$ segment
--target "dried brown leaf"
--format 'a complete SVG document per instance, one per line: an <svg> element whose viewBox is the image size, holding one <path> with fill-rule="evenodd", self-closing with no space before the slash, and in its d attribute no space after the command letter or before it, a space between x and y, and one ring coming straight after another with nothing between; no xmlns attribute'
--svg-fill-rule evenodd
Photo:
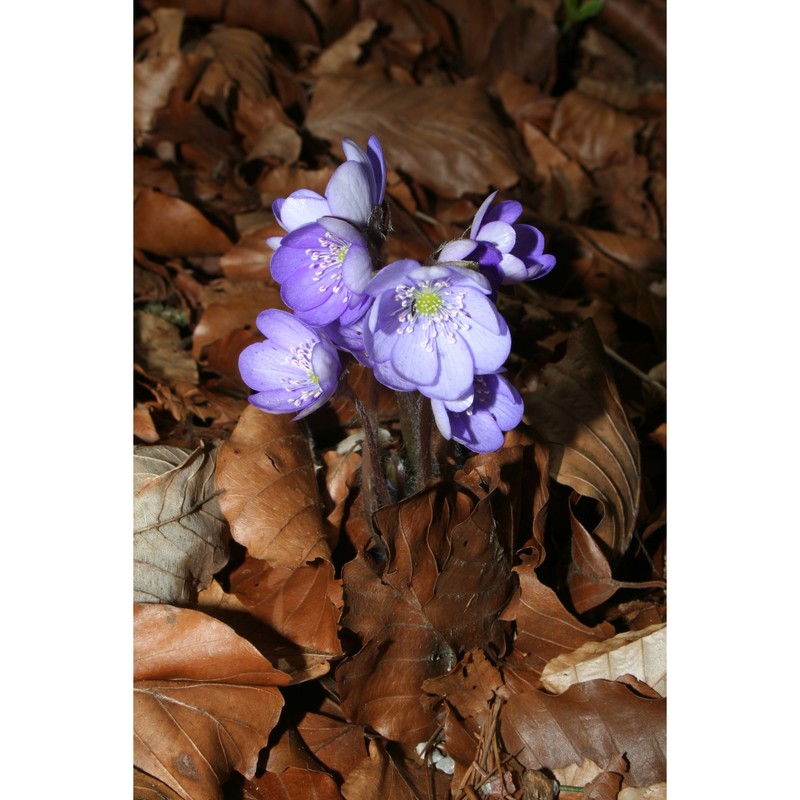
<svg viewBox="0 0 800 800"><path fill-rule="evenodd" d="M400 769L378 740L371 740L369 744L369 756L351 771L341 788L342 795L347 800L425 800L428 796L427 792L420 792L411 780L409 775Z"/></svg>
<svg viewBox="0 0 800 800"><path fill-rule="evenodd" d="M178 257L191 256L219 255L230 249L232 243L224 232L214 225L193 205L177 197L173 197L154 190L145 188L140 191L134 205L134 245L140 249L161 255Z"/></svg>
<svg viewBox="0 0 800 800"><path fill-rule="evenodd" d="M332 776L322 772L294 767L289 767L279 773L268 771L245 782L242 791L244 800L296 800L300 798L311 800L342 800L342 796Z"/></svg>
<svg viewBox="0 0 800 800"><path fill-rule="evenodd" d="M134 65L134 132L136 145L140 146L148 133L154 129L157 112L166 106L173 88L183 88L189 86L203 65L203 59L191 55L187 56L176 52L171 52L151 57Z"/></svg>
<svg viewBox="0 0 800 800"><path fill-rule="evenodd" d="M192 353L195 358L200 358L205 347L235 331L249 326L255 328L255 321L259 313L268 308L277 308L285 310L278 287L274 285L255 285L250 282L236 282L221 278L206 287L203 300L203 312L193 332L192 341Z"/></svg>
<svg viewBox="0 0 800 800"><path fill-rule="evenodd" d="M364 143L372 133L379 138L388 162L445 197L459 197L468 192L482 193L490 186L506 188L517 182L518 176L509 154L511 148L506 132L491 107L484 91L476 85L465 83L459 85L422 87L351 78L325 76L319 80L305 124L313 134L331 141L339 153L341 138L348 137Z"/></svg>
<svg viewBox="0 0 800 800"><path fill-rule="evenodd" d="M134 448L134 599L141 602L186 603L194 599L196 592L209 584L213 575L227 563L229 533L213 486L216 451L204 445L193 451L167 446L141 446Z"/></svg>
<svg viewBox="0 0 800 800"><path fill-rule="evenodd" d="M197 364L190 354L183 349L180 333L177 327L162 317L143 311L136 311L134 317L134 352L136 359L149 374L172 385L182 382L196 385L199 380Z"/></svg>
<svg viewBox="0 0 800 800"><path fill-rule="evenodd" d="M505 749L529 769L553 769L579 763L586 757L602 765L622 752L630 764L630 779L634 785L645 786L664 780L666 772L666 700L640 697L621 683L597 680L574 685L556 697L535 690L512 696L502 709L500 717L500 731Z"/></svg>
<svg viewBox="0 0 800 800"><path fill-rule="evenodd" d="M256 102L246 95L241 95L238 99L235 121L236 128L242 134L245 153L248 159L276 160L285 164L292 164L300 157L302 141L294 125L284 112L282 106L275 97L268 97Z"/></svg>
<svg viewBox="0 0 800 800"><path fill-rule="evenodd" d="M504 17L494 33L488 55L484 62L476 65L493 83L505 71L520 75L533 84L543 87L550 84L555 76L556 62L556 48L559 36L558 28L551 20L529 8L512 8ZM484 32L485 41L489 41L489 35Z"/></svg>
<svg viewBox="0 0 800 800"><path fill-rule="evenodd" d="M441 484L376 512L373 521L388 549L388 562L379 562L369 554L361 554L343 568L345 608L341 624L361 636L362 649L336 669L342 707L350 720L369 725L388 738L411 744L426 740L435 728L435 714L420 703L422 681L446 674L455 664L460 653L474 647L502 649L503 631L497 617L512 589L511 571L494 532L490 496L475 503L465 494L454 494Z"/></svg>
<svg viewBox="0 0 800 800"><path fill-rule="evenodd" d="M136 60L180 52L180 40L183 29L184 13L181 9L155 8L148 19L154 29L148 36L139 43L136 49Z"/></svg>
<svg viewBox="0 0 800 800"><path fill-rule="evenodd" d="M228 0L224 5L225 22L229 26L243 26L266 35L297 42L319 45L319 37L313 19L302 0L270 0L269 4L260 0Z"/></svg>
<svg viewBox="0 0 800 800"><path fill-rule="evenodd" d="M598 23L616 34L618 38L648 61L651 65L662 73L666 73L666 11L654 8L651 3L632 0L606 0L598 17Z"/></svg>
<svg viewBox="0 0 800 800"><path fill-rule="evenodd" d="M134 768L133 773L133 796L134 800L183 800L180 794L174 791L166 784L141 771Z"/></svg>
<svg viewBox="0 0 800 800"><path fill-rule="evenodd" d="M618 796L617 800L667 800L667 786L666 782L660 782L644 788L634 787L627 787L622 789Z"/></svg>
<svg viewBox="0 0 800 800"><path fill-rule="evenodd" d="M569 486L581 494L599 500L605 513L593 532L616 558L627 549L637 520L640 484L640 461L638 440L628 420L605 362L602 344L591 321L586 321L568 339L566 354L561 361L547 365L541 372L537 388L524 394L526 410L532 426L550 446L550 473L558 482Z"/></svg>
<svg viewBox="0 0 800 800"><path fill-rule="evenodd" d="M319 714L308 712L297 725L298 732L308 748L321 763L337 778L346 778L354 768L368 756L364 728Z"/></svg>
<svg viewBox="0 0 800 800"><path fill-rule="evenodd" d="M362 54L362 46L369 41L378 25L376 20L368 18L362 18L343 36L324 50L308 71L316 78L326 74L340 74L350 66L354 66Z"/></svg>
<svg viewBox="0 0 800 800"><path fill-rule="evenodd" d="M198 609L231 627L237 634L251 643L278 669L290 676L292 685L313 680L328 673L330 669L330 656L313 654L304 652L284 638L261 620L234 595L226 593L215 579L208 588L199 593L197 603Z"/></svg>
<svg viewBox="0 0 800 800"><path fill-rule="evenodd" d="M570 157L556 145L535 125L527 121L522 121L522 133L526 147L536 165L537 177L542 183L543 202L540 208L541 213L556 217L566 216L568 220L577 220L591 204L597 192L589 176L580 163Z"/></svg>
<svg viewBox="0 0 800 800"><path fill-rule="evenodd" d="M600 605L612 596L619 587L613 583L611 566L600 547L575 514L575 504L579 498L574 491L569 498L569 516L572 535L571 550L572 559L568 569L567 582L573 606L578 613L583 613Z"/></svg>
<svg viewBox="0 0 800 800"><path fill-rule="evenodd" d="M650 239L585 228L572 228L580 249L578 257L569 262L568 266L578 272L587 292L597 294L625 313L652 329L657 345L664 349L666 318L666 290L665 273L666 255L664 243Z"/></svg>
<svg viewBox="0 0 800 800"><path fill-rule="evenodd" d="M666 623L659 623L638 631L626 631L602 642L589 642L572 652L559 655L551 660L544 668L541 679L544 686L552 692L561 692L575 683L600 678L614 680L626 674L633 675L656 690L662 697L666 697Z"/></svg>
<svg viewBox="0 0 800 800"><path fill-rule="evenodd" d="M227 626L198 611L158 604L134 604L134 764L167 784L186 800L222 800L220 785L234 769L249 778L255 773L257 758L278 718L284 701L277 687L288 682L287 676L277 670L247 641L239 637Z"/></svg>
<svg viewBox="0 0 800 800"><path fill-rule="evenodd" d="M243 28L227 27L214 29L203 37L194 47L194 53L219 61L232 82L236 84L254 101L258 102L266 99L270 94L267 64L267 47L263 37L254 31Z"/></svg>
<svg viewBox="0 0 800 800"><path fill-rule="evenodd" d="M323 523L310 443L302 425L292 421L288 415L272 415L248 405L228 441L220 449L217 467L217 488L226 493L220 499L221 508L230 525L233 538L247 548L251 556L265 561L271 566L292 569L317 558L330 559L330 552Z"/></svg>
<svg viewBox="0 0 800 800"><path fill-rule="evenodd" d="M558 655L573 650L590 641L601 641L614 635L613 626L604 622L592 628L581 623L565 608L553 590L540 582L534 568L536 561L526 560L514 569L519 578L520 590L518 595L503 613L503 619L516 620L516 636L512 653L505 671L507 681L513 691L520 691L531 677L536 682L549 660ZM514 675L521 667L526 675L524 683L514 679Z"/></svg>
<svg viewBox="0 0 800 800"><path fill-rule="evenodd" d="M644 121L616 110L594 98L575 90L567 92L556 107L550 129L550 139L590 171L631 160L635 154L635 137L644 125Z"/></svg>
<svg viewBox="0 0 800 800"><path fill-rule="evenodd" d="M491 702L503 684L502 678L499 671L487 658L483 651L477 649L468 652L452 672L436 678L428 679L423 682L423 689L427 693L447 699L448 704L454 708L462 720L475 720L468 728L469 732L476 732L488 725Z"/></svg>
<svg viewBox="0 0 800 800"><path fill-rule="evenodd" d="M342 654L337 625L341 603L341 583L334 579L332 562L321 559L292 569L271 566L254 558L248 558L230 575L230 588L248 610L301 650L319 657L333 658Z"/></svg>

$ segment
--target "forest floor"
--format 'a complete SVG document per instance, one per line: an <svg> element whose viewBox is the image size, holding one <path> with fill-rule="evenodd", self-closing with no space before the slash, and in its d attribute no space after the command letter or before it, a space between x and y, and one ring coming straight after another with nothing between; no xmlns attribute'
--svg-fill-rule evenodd
<svg viewBox="0 0 800 800"><path fill-rule="evenodd" d="M352 800L550 798L657 799L666 796L666 133L665 0L607 0L599 4L538 0L316 0L140 1L136 3L134 84L135 594L135 798L197 800L313 797ZM264 339L254 322L264 309L284 309L266 238L283 235L271 205L301 188L322 193L343 156L344 137L364 146L377 135L388 163L386 205L392 223L384 258L428 260L441 244L462 237L488 193L521 203L523 222L540 229L557 266L538 280L501 288L496 301L513 340L505 375L524 399L525 417L497 452L478 454L436 440L433 479L419 487L408 461L396 396L353 360L346 378L355 393L371 400L392 498L378 510L362 476L362 424L351 398L339 391L323 409L299 421L253 408L237 364L242 349Z"/></svg>

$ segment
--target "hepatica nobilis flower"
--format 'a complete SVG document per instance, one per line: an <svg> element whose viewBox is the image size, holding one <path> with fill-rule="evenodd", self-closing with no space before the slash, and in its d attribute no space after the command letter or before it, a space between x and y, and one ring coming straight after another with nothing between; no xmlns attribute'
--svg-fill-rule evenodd
<svg viewBox="0 0 800 800"><path fill-rule="evenodd" d="M370 136L366 152L350 139L343 139L343 147L347 160L335 169L326 188L324 197L313 191L302 189L292 193L289 197L275 199L272 208L276 219L285 230L291 232L304 225L318 221L322 217L338 217L359 228L366 228L376 208L383 204L386 182L386 166L381 147L376 137ZM271 237L266 242L274 249L283 243L281 237Z"/></svg>
<svg viewBox="0 0 800 800"><path fill-rule="evenodd" d="M249 397L249 402L260 409L273 413L296 413L295 419L304 417L324 404L336 390L342 367L336 349L325 334L314 330L287 312L269 308L258 316L256 324L268 340L249 345L239 356L239 369L244 382L257 393Z"/></svg>
<svg viewBox="0 0 800 800"><path fill-rule="evenodd" d="M322 406L336 391L343 373L340 352L348 353L373 373L377 381L400 393L418 392L430 399L433 418L443 436L478 452L490 452L503 446L504 434L520 423L524 407L519 393L501 373L510 349L510 330L494 303L499 286L544 277L555 265L555 257L544 252L544 237L535 227L517 222L523 210L517 201L494 202L496 191L477 210L467 237L445 244L430 265L406 258L383 268L383 247L389 228L385 198L387 170L380 143L371 135L365 150L349 138L342 141L346 160L334 170L323 195L303 188L273 202L273 212L286 235L266 240L274 250L270 273L281 286L281 297L294 313L273 309L261 312L256 323L267 340L250 345L240 354L239 367L244 382L256 392L248 400L261 410L303 417ZM381 458L369 410L355 397L364 424L364 443L379 473ZM400 404L405 423L429 425L431 416L409 417L422 405Z"/></svg>
<svg viewBox="0 0 800 800"><path fill-rule="evenodd" d="M405 259L385 267L367 285L366 292L375 299L367 317L364 332L365 349L374 366L376 377L390 387L405 391L416 389L429 398L470 404L474 375L497 372L510 352L510 335L507 325L489 298L491 288L487 279L475 271L452 265L421 266L417 261Z"/></svg>
<svg viewBox="0 0 800 800"><path fill-rule="evenodd" d="M363 292L372 275L372 263L366 242L358 230L348 222L334 217L322 217L316 222L305 225L285 235L271 262L271 276L281 284L281 296L285 303L294 310L299 318L314 326L324 326L338 319L344 326L362 317L370 300Z"/></svg>
<svg viewBox="0 0 800 800"><path fill-rule="evenodd" d="M437 400L431 400L432 411L437 425L444 438L454 440L477 452L492 452L503 446L504 432L513 429L521 421L524 409L521 396L503 376L498 374L475 375L473 400L469 408L463 409L461 404L452 404Z"/></svg>
<svg viewBox="0 0 800 800"><path fill-rule="evenodd" d="M555 256L544 253L544 235L532 225L515 222L522 213L522 205L515 201L503 201L489 208L497 192L493 192L483 203L476 213L471 226L469 238L464 238L447 243L437 255L437 261L471 260L478 263L480 271L488 277L493 287L541 278L552 270L556 262Z"/></svg>

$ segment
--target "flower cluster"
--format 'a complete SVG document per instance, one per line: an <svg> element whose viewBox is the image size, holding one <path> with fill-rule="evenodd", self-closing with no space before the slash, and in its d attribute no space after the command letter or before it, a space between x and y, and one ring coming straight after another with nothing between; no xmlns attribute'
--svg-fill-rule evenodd
<svg viewBox="0 0 800 800"><path fill-rule="evenodd" d="M272 275L281 286L281 298L295 314L269 309L258 316L257 325L268 340L248 346L240 356L240 371L246 384L256 391L249 402L271 413L295 412L298 419L319 408L337 389L342 369L338 351L344 351L372 370L378 382L399 392L417 392L430 399L434 420L442 435L481 453L501 448L505 432L519 424L524 411L521 396L501 373L511 345L509 328L494 303L499 286L543 277L556 265L554 256L544 253L544 237L534 226L518 223L523 207L513 200L492 205L496 192L488 196L475 215L468 236L443 245L430 265L406 258L383 267L379 257L386 232L385 211L386 164L380 144L374 136L369 139L366 151L347 138L342 144L347 159L333 173L323 196L305 189L275 201L272 212L287 234L267 240L275 251L271 264Z"/></svg>

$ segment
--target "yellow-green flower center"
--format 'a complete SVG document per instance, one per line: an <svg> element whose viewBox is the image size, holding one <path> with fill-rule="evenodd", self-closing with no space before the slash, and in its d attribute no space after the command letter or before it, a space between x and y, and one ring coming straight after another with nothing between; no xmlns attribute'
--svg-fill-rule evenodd
<svg viewBox="0 0 800 800"><path fill-rule="evenodd" d="M319 384L319 379L317 375L312 371L309 370L307 374L308 378L311 382L315 384Z"/></svg>
<svg viewBox="0 0 800 800"><path fill-rule="evenodd" d="M431 316L437 313L443 305L443 301L437 292L428 289L424 289L415 295L414 300L414 309L417 314L425 316Z"/></svg>

